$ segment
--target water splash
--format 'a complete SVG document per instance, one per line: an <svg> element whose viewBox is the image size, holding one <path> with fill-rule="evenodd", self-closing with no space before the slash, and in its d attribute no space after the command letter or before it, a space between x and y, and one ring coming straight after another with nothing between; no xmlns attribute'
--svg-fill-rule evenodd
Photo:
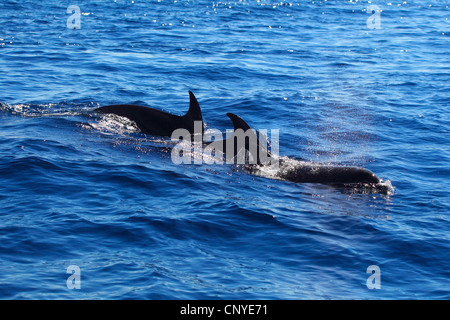
<svg viewBox="0 0 450 320"><path fill-rule="evenodd" d="M21 103L10 105L6 103L0 103L0 111L7 112L12 114L19 115L25 117L52 117L75 116L87 114L94 108L98 107L98 104L94 102L85 102L81 103L73 102L60 102L56 103L45 103L39 104Z"/></svg>
<svg viewBox="0 0 450 320"><path fill-rule="evenodd" d="M100 121L93 121L88 124L93 128L105 134L121 134L119 135L126 134L141 132L135 122L125 117L123 117L113 114L105 114L101 116Z"/></svg>

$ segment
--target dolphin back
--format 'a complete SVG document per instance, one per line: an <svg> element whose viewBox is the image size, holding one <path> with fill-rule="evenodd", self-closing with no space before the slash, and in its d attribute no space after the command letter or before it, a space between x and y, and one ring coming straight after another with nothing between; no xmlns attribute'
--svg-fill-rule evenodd
<svg viewBox="0 0 450 320"><path fill-rule="evenodd" d="M232 120L234 127L234 136L228 139L237 139L245 142L244 147L248 152L252 154L253 159L256 159L256 164L261 165L267 164L272 161L272 155L267 149L267 141L262 144L259 138L259 133L251 128L243 119L236 115L232 113L227 113L227 116ZM237 145L235 143L235 148L234 153L237 154L241 151L236 149ZM252 153L256 152L256 154Z"/></svg>
<svg viewBox="0 0 450 320"><path fill-rule="evenodd" d="M356 167L334 166L315 164L299 164L291 165L291 164L284 168L280 168L278 175L282 179L294 182L331 184L376 184L380 182L376 175L367 169Z"/></svg>
<svg viewBox="0 0 450 320"><path fill-rule="evenodd" d="M190 100L190 104L188 112L183 116L174 115L157 109L137 105L127 104L110 105L101 107L94 111L107 114L114 114L134 121L142 133L157 136L166 136L170 137L175 129L186 129L193 135L195 129L194 122L196 121L200 121L202 130L204 130L202 114L199 104L193 93L189 90Z"/></svg>

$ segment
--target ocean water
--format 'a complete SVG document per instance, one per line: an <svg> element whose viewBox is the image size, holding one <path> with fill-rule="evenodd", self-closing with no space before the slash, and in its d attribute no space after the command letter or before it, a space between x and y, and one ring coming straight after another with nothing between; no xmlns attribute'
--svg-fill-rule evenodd
<svg viewBox="0 0 450 320"><path fill-rule="evenodd" d="M137 0L59 1L1 0L0 11L0 299L450 299L449 166L450 157L450 79L449 1L273 1ZM279 130L279 156L340 165L353 165L369 169L391 186L388 193L357 192L319 184L300 184L253 175L235 166L215 164L173 164L170 140L140 134L131 123L96 114L93 109L106 104L134 103L181 115L187 111L191 89L199 101L207 127L224 131L233 127L227 112L238 114L255 129ZM68 10L74 4L81 11Z"/></svg>

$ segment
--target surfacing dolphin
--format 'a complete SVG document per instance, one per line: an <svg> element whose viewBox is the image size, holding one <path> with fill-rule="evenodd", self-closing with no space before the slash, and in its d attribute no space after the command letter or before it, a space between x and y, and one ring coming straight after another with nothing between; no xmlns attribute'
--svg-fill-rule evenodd
<svg viewBox="0 0 450 320"><path fill-rule="evenodd" d="M279 158L279 167L274 176L276 178L289 181L303 183L316 183L349 186L368 186L377 187L380 183L380 179L373 173L366 169L357 167L335 166L324 164L293 160L294 159L283 159ZM248 170L253 173L259 173L263 169L265 164L259 160L264 158L264 156L272 157L271 153L262 146L258 139L258 144L257 165L246 166ZM240 129L247 131L251 127L241 118L234 114L228 113L228 115L233 122L235 130Z"/></svg>
<svg viewBox="0 0 450 320"><path fill-rule="evenodd" d="M190 104L188 112L182 116L175 115L153 108L136 105L124 104L103 106L95 110L106 114L115 114L122 117L125 117L135 122L142 133L157 136L171 136L174 130L179 129L187 129L192 134L194 134L194 121L201 121L202 133L204 129L202 114L199 104L193 93L189 90L190 100Z"/></svg>

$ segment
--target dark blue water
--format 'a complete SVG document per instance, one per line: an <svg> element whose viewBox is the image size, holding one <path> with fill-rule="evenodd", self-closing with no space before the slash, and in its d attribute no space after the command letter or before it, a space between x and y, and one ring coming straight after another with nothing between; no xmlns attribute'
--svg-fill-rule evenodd
<svg viewBox="0 0 450 320"><path fill-rule="evenodd" d="M1 0L0 9L0 185L0 298L7 299L450 299L449 161L450 79L449 1L293 1L144 1L140 0L64 1ZM229 165L175 165L170 158L170 142L138 133L132 125L97 115L93 110L99 106L116 103L134 103L158 108L176 114L184 114L188 107L190 89L199 99L208 128L223 130L233 128L225 113L233 111L257 129L279 129L280 155L341 165L353 165L368 168L393 187L387 194L353 192L319 184L299 184L253 175ZM73 264L80 268L81 289L67 288L67 268ZM81 7L80 29L69 29L67 8L73 4ZM381 289L368 289L369 265L379 266ZM381 8L379 29L368 23L370 4Z"/></svg>

